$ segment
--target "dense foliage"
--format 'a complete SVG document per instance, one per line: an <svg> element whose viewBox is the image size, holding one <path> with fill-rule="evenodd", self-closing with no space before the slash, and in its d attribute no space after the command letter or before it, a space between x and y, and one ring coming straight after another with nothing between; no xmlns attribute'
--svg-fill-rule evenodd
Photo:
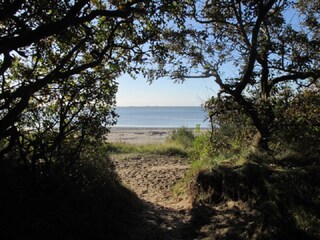
<svg viewBox="0 0 320 240"><path fill-rule="evenodd" d="M10 0L0 4L0 104L0 158L18 158L33 169L40 164L50 166L54 161L68 166L78 159L86 146L103 139L109 127L115 123L115 94L117 90L116 78L122 73L134 74L142 68L141 64L149 54L159 52L158 41L158 33L166 21L170 21L170 7L164 9L165 1L101 1L89 0L67 1L20 1Z"/></svg>

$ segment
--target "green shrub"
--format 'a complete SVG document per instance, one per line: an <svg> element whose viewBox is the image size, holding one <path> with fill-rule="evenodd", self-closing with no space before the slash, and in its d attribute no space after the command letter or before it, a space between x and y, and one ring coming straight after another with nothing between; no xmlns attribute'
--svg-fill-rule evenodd
<svg viewBox="0 0 320 240"><path fill-rule="evenodd" d="M222 162L229 161L229 162L238 163L245 161L246 157L249 152L250 141L240 141L240 135L239 131L235 128L229 125L224 125L218 128L215 128L196 137L194 140L192 149L190 153L190 158L194 171L200 170L209 169L213 167Z"/></svg>
<svg viewBox="0 0 320 240"><path fill-rule="evenodd" d="M191 148L195 139L195 134L194 136L193 130L189 129L185 127L181 127L181 128L172 131L168 137L167 141L170 142L175 142L181 145L185 148Z"/></svg>

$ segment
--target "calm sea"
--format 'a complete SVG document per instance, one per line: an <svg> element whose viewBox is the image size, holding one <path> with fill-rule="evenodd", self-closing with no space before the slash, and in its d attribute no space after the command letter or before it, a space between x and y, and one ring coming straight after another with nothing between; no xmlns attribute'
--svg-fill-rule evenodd
<svg viewBox="0 0 320 240"><path fill-rule="evenodd" d="M141 128L177 128L182 127L195 128L199 124L201 128L207 128L209 125L208 121L206 121L206 114L204 110L200 107L117 107L117 112L119 115L118 122L116 127Z"/></svg>

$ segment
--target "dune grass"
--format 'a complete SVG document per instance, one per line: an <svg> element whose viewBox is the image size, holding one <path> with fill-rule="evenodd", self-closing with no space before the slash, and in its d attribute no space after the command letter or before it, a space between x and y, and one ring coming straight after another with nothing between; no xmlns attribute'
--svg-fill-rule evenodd
<svg viewBox="0 0 320 240"><path fill-rule="evenodd" d="M188 155L186 149L182 146L178 144L174 143L153 144L141 145L137 145L125 143L112 143L107 146L108 149L111 154L155 154L159 155L176 156L187 157Z"/></svg>
<svg viewBox="0 0 320 240"><path fill-rule="evenodd" d="M165 142L161 144L146 144L142 145L130 144L122 142L116 143L109 143L107 146L108 151L112 154L153 154L175 156L188 157L192 148L195 137L193 130L189 129L183 127L172 131Z"/></svg>

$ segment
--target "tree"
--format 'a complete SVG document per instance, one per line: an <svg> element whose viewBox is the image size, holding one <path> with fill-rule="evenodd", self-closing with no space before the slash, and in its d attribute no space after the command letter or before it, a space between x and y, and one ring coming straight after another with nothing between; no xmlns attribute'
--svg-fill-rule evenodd
<svg viewBox="0 0 320 240"><path fill-rule="evenodd" d="M139 71L138 64L143 62L146 53L156 51L157 41L156 35L165 23L165 1L147 1L143 0L123 1L104 1L90 0L64 1L48 0L40 1L36 0L26 1L9 0L0 4L0 144L0 159L7 154L16 155L28 165L35 167L40 161L49 164L53 161L66 162L66 158L71 163L80 155L82 149L88 141L102 139L107 131L107 127L115 123L115 115L114 109L117 86L115 79L123 72L134 74Z"/></svg>
<svg viewBox="0 0 320 240"><path fill-rule="evenodd" d="M184 1L177 3L180 7L180 11L188 17L183 28L174 28L167 31L168 50L173 52L169 63L173 78L183 80L196 77L201 78L213 78L220 88L217 98L220 102L228 104L231 100L250 118L257 131L253 145L262 150L268 150L268 142L272 136L277 118L274 111L276 99L280 97L279 93L283 87L289 87L295 92L312 87L319 88L320 70L319 10L319 3L315 1L292 1L272 0L250 1L225 1L213 0L211 1ZM169 74L169 69L167 65L160 70L164 74Z"/></svg>

